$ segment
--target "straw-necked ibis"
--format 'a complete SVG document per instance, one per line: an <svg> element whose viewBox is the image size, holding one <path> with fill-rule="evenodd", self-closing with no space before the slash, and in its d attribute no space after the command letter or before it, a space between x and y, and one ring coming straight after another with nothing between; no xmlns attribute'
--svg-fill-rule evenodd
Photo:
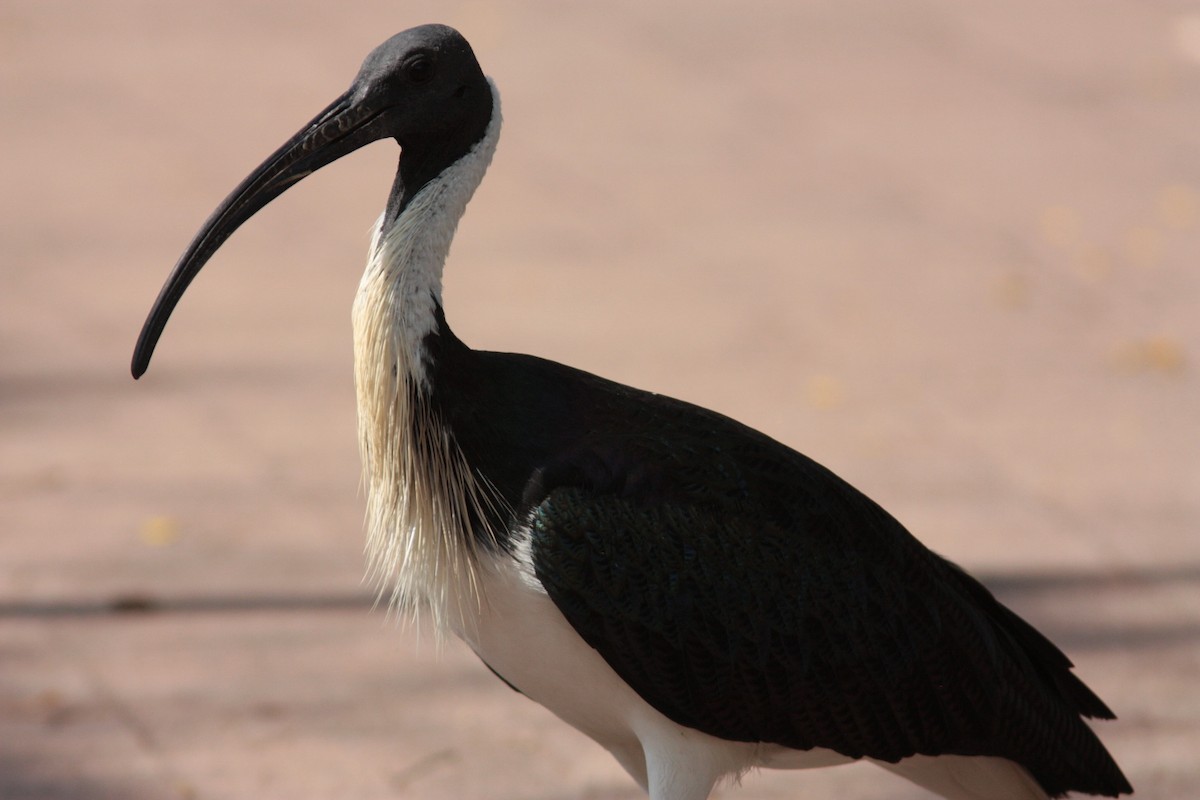
<svg viewBox="0 0 1200 800"><path fill-rule="evenodd" d="M145 323L133 361L134 377L143 374L168 317L193 277L237 227L303 177L372 141L395 138L402 155L353 308L355 372L371 566L399 604L463 638L495 674L607 748L654 800L704 800L719 779L757 767L809 768L866 759L949 798L1043 798L1073 791L1115 796L1132 788L1082 717L1112 719L1108 707L1074 675L1064 653L961 570L924 547L892 516L831 472L785 445L720 414L531 356L473 350L454 335L443 311L441 274L456 226L493 156L502 123L498 95L462 35L432 24L399 33L371 52L348 90L266 160L216 209L178 262Z"/></svg>

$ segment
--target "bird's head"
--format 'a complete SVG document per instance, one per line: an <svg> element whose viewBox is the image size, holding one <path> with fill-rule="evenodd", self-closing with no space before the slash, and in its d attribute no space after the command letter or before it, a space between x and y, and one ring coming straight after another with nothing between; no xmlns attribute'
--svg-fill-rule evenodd
<svg viewBox="0 0 1200 800"><path fill-rule="evenodd" d="M454 29L440 25L424 25L396 34L369 54L349 89L266 159L216 209L191 242L164 285L144 325L133 356L132 371L135 378L144 373L167 320L195 275L231 234L258 211L304 177L371 142L387 138L395 139L402 148L400 167L385 215L395 220L408 200L424 185L465 154L482 138L494 112L491 88L466 40Z"/></svg>

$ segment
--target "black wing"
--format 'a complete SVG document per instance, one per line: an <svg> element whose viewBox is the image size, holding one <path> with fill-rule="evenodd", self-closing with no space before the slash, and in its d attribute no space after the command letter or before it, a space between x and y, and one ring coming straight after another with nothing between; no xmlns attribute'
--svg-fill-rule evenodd
<svg viewBox="0 0 1200 800"><path fill-rule="evenodd" d="M536 574L568 621L645 700L675 722L725 739L776 743L798 749L825 747L851 757L867 756L892 762L915 753L1002 756L1023 764L1053 797L1073 790L1112 795L1132 789L1081 716L1112 718L1110 710L1075 676L1064 654L957 567L928 551L880 507L817 464L763 437L720 446L671 437L669 450L630 442L579 452L539 472L527 488L523 504Z"/></svg>

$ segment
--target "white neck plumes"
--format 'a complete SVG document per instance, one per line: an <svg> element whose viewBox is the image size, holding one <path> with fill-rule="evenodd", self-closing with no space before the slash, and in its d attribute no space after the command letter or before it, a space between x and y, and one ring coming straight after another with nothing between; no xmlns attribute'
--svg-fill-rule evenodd
<svg viewBox="0 0 1200 800"><path fill-rule="evenodd" d="M423 341L436 328L435 305L440 303L443 267L457 224L489 165L498 140L501 118L498 92L492 84L493 115L484 135L471 150L419 190L389 229L384 231L382 216L373 237L369 262L360 284L353 308L354 346L360 449L367 495L367 552L369 573L403 611L414 612L427 607L438 631L461 620L446 617L453 608L478 600L475 576L475 533L468 528L472 513L487 507L491 495L465 463L453 437L433 417L428 406L428 378Z"/></svg>

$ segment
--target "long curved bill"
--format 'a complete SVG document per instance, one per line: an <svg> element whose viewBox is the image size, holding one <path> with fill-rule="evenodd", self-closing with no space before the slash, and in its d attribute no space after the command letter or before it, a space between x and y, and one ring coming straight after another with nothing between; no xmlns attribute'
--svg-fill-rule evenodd
<svg viewBox="0 0 1200 800"><path fill-rule="evenodd" d="M383 110L355 100L352 90L343 94L270 156L236 188L216 209L193 239L163 286L145 322L136 345L132 361L132 374L135 379L144 374L167 321L188 286L209 259L237 228L288 188L316 170L369 143L384 137L380 120Z"/></svg>

